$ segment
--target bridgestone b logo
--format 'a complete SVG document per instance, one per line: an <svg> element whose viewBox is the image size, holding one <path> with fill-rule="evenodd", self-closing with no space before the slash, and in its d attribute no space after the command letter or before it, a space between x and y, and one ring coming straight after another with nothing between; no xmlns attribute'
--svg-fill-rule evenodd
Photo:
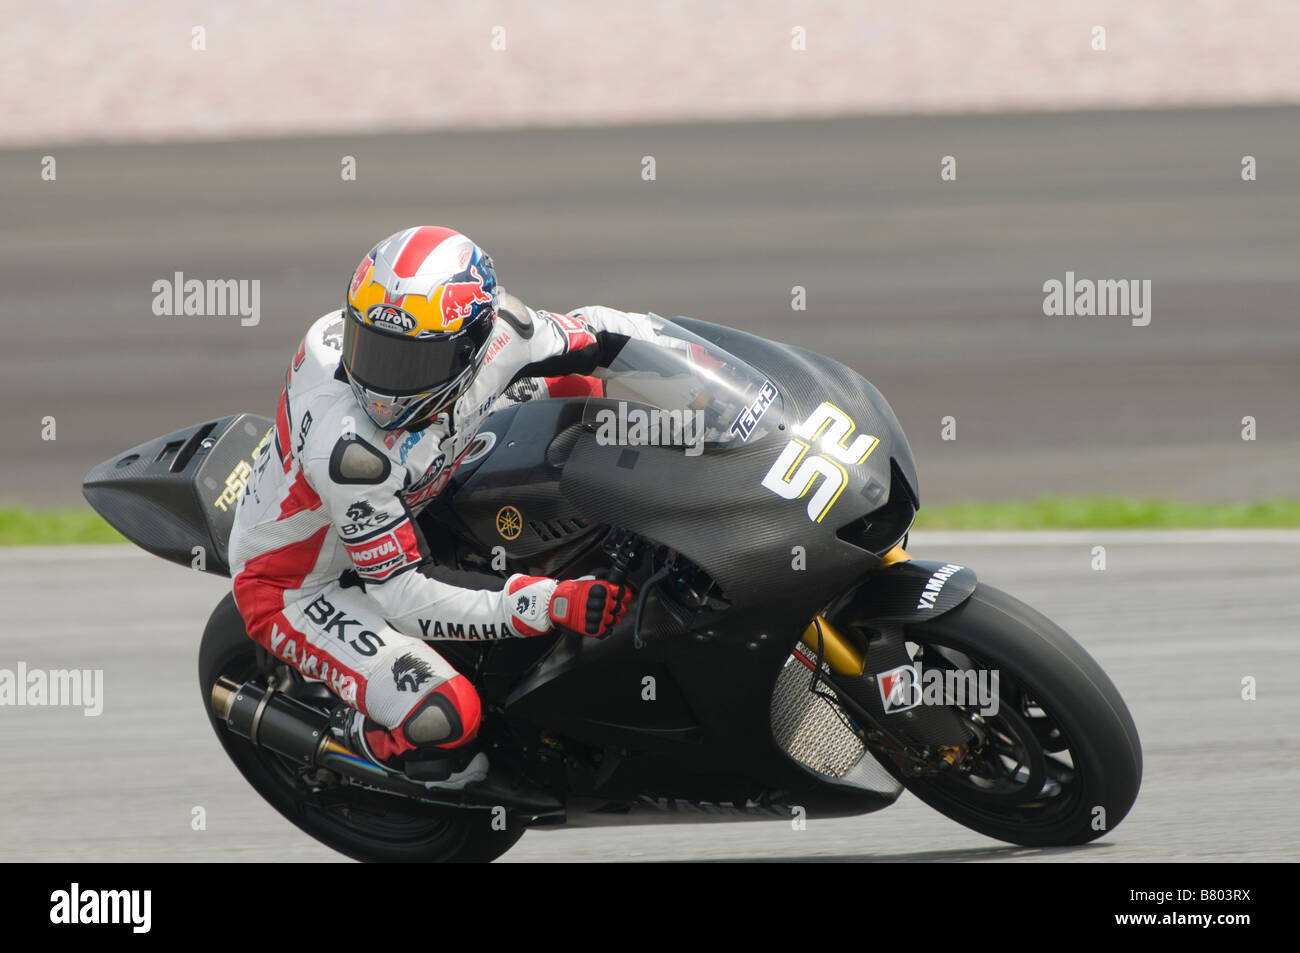
<svg viewBox="0 0 1300 953"><path fill-rule="evenodd" d="M1000 707L1000 671L993 669L968 669L962 670L929 668L923 669L919 661L875 674L885 715L907 711L920 705L941 706L978 706L980 713L986 716L996 716Z"/></svg>

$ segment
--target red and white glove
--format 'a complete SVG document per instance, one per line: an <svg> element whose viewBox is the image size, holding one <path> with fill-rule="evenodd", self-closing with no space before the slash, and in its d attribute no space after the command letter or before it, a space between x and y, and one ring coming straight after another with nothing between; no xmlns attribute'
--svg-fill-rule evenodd
<svg viewBox="0 0 1300 953"><path fill-rule="evenodd" d="M633 596L629 586L617 587L605 581L589 577L576 580L558 581L554 579L514 574L507 581L505 596L510 624L517 634L527 637L547 633L556 625L589 637L599 637L608 633L624 616Z"/></svg>

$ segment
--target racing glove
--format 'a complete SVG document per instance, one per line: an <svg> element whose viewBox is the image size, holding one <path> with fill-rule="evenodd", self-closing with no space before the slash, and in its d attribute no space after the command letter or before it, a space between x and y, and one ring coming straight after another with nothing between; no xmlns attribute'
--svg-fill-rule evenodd
<svg viewBox="0 0 1300 953"><path fill-rule="evenodd" d="M615 586L608 582L591 577L561 581L553 579L515 574L508 579L505 593L510 624L521 637L547 633L556 625L589 637L601 637L613 629L626 613L633 594L630 586Z"/></svg>

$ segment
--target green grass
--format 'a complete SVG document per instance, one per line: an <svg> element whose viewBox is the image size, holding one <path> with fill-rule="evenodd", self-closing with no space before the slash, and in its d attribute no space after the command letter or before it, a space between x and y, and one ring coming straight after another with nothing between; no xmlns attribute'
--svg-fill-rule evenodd
<svg viewBox="0 0 1300 953"><path fill-rule="evenodd" d="M1246 503L1198 503L1117 497L1093 497L1063 498L1048 497L1034 500L996 503L959 503L920 508L915 525L917 529L1022 530L1122 528L1129 529L1287 528L1300 528L1300 500L1276 499Z"/></svg>
<svg viewBox="0 0 1300 953"><path fill-rule="evenodd" d="M0 507L0 546L81 544L86 543L116 543L125 542L124 538L90 508L74 509L36 510L23 507Z"/></svg>
<svg viewBox="0 0 1300 953"><path fill-rule="evenodd" d="M952 530L1022 530L1118 528L1133 529L1278 528L1300 528L1300 500L1279 499L1237 504L1199 503L1107 497L1083 497L1075 498L1042 498L1030 501L948 504L922 508L915 523L915 529ZM124 542L124 538L88 508L45 510L11 507L0 509L0 546L45 545Z"/></svg>

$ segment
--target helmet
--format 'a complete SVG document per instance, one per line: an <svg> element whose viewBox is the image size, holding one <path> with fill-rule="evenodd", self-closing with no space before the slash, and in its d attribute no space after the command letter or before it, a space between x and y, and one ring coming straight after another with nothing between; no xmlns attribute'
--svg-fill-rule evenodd
<svg viewBox="0 0 1300 953"><path fill-rule="evenodd" d="M451 229L432 225L406 229L377 244L359 263L348 289L342 351L342 366L359 403L376 426L389 430L423 425L452 404L471 384L490 339L496 313L497 283L492 259L467 237Z"/></svg>

